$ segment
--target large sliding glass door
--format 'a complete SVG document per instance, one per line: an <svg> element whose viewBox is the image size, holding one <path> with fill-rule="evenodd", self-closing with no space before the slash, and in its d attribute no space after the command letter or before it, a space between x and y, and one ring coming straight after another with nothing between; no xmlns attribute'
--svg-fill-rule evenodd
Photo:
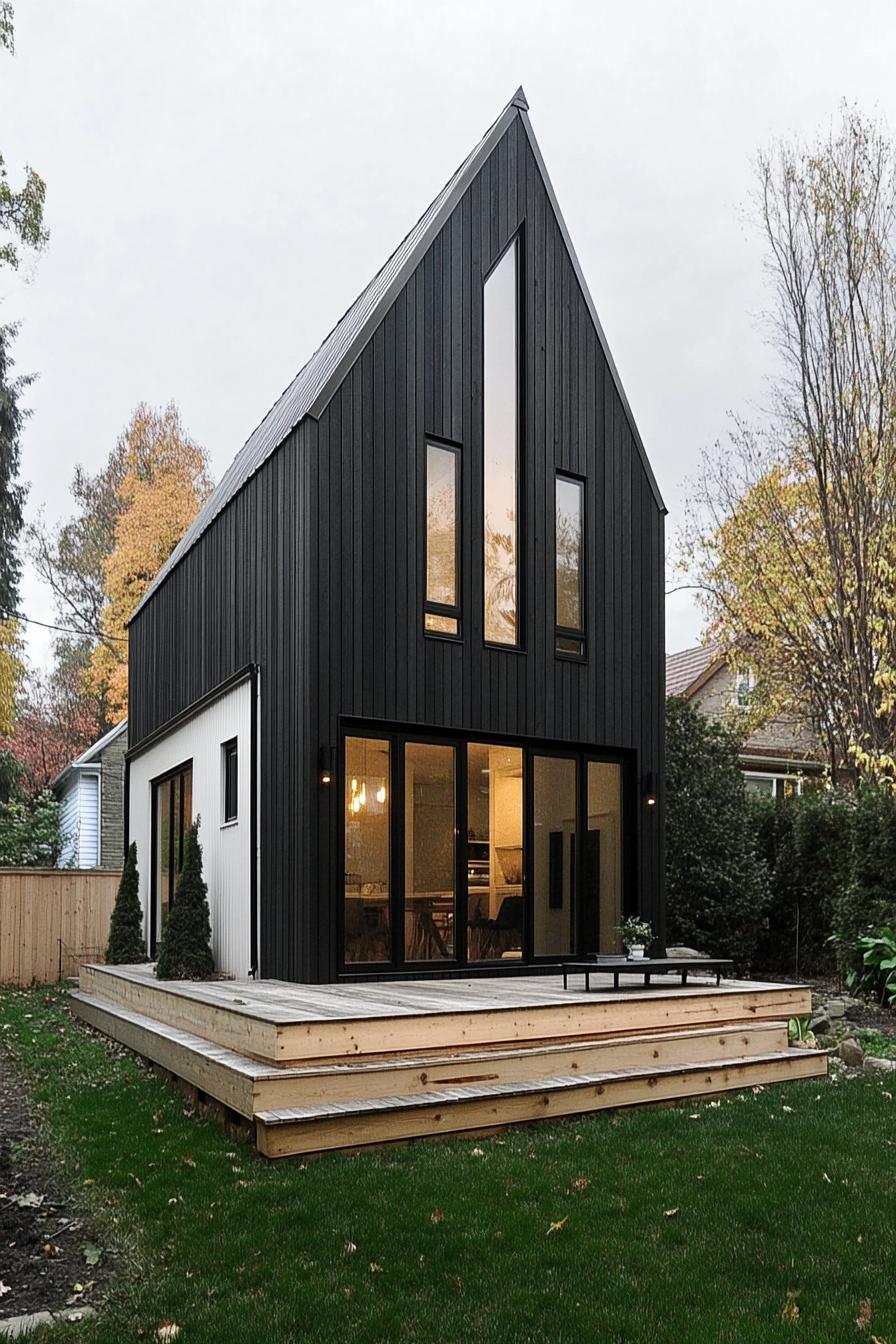
<svg viewBox="0 0 896 1344"><path fill-rule="evenodd" d="M623 763L576 752L476 741L429 740L396 733L379 736L346 736L343 751L343 835L344 873L342 935L344 965L352 970L477 965L560 959L575 954L617 951L616 927L623 912Z"/></svg>

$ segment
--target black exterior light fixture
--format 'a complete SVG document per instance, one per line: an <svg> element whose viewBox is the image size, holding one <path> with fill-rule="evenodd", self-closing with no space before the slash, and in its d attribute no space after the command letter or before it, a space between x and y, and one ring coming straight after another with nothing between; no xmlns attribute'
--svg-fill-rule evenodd
<svg viewBox="0 0 896 1344"><path fill-rule="evenodd" d="M332 746L324 746L320 748L319 755L320 782L323 786L332 784L335 768L335 753Z"/></svg>
<svg viewBox="0 0 896 1344"><path fill-rule="evenodd" d="M642 794L645 807L650 808L655 808L657 803L656 788L656 777L653 772L649 772L644 775L642 785Z"/></svg>

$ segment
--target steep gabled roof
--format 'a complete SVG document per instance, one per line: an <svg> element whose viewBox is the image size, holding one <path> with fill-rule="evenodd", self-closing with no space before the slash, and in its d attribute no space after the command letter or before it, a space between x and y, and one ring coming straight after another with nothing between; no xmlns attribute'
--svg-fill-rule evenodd
<svg viewBox="0 0 896 1344"><path fill-rule="evenodd" d="M72 772L97 763L103 752L118 736L127 730L128 721L126 717L90 746L78 757L65 766L52 782L51 787L55 789L63 784Z"/></svg>
<svg viewBox="0 0 896 1344"><path fill-rule="evenodd" d="M708 644L666 655L666 696L678 695L687 698L692 695L718 670L723 666L718 646L714 644Z"/></svg>
<svg viewBox="0 0 896 1344"><path fill-rule="evenodd" d="M528 103L521 87L378 273L358 297L286 389L244 445L136 607L135 615L228 503L307 415L318 419L469 186L515 118L520 117L622 404L657 505L665 512L663 501L559 206L528 116Z"/></svg>

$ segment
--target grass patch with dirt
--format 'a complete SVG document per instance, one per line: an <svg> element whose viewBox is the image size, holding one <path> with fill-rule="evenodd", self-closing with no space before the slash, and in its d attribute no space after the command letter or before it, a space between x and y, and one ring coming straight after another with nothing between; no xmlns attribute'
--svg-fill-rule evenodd
<svg viewBox="0 0 896 1344"><path fill-rule="evenodd" d="M878 1080L809 1081L668 1109L645 1109L509 1131L496 1138L423 1143L377 1153L268 1164L245 1142L190 1111L182 1096L134 1059L72 1021L62 991L0 992L0 1042L37 1102L45 1141L56 1152L64 1178L78 1192L116 1272L98 1319L58 1328L60 1338L104 1344L155 1338L165 1321L179 1326L178 1344L290 1344L294 1341L437 1341L441 1344L575 1344L599 1339L604 1344L735 1344L783 1340L896 1342L896 1286L893 1251L896 1216L896 1101Z"/></svg>

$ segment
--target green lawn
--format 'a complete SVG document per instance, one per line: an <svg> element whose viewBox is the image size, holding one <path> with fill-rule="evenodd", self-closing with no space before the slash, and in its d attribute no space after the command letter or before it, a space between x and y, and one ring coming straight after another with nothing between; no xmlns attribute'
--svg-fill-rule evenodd
<svg viewBox="0 0 896 1344"><path fill-rule="evenodd" d="M413 1341L578 1344L582 1341L690 1344L779 1340L896 1342L896 1104L877 1081L810 1082L670 1109L627 1112L507 1132L502 1138L421 1144L374 1154L268 1165L243 1141L188 1113L182 1097L127 1056L116 1054L69 1019L63 992L0 993L0 1046L14 1055L41 1105L46 1134L93 1213L95 1232L117 1264L111 1299L95 1322L60 1328L60 1338L108 1343L154 1338L166 1317L180 1325L179 1344L287 1344L291 1341ZM874 1317L863 1329L855 1324L867 1299Z"/></svg>

